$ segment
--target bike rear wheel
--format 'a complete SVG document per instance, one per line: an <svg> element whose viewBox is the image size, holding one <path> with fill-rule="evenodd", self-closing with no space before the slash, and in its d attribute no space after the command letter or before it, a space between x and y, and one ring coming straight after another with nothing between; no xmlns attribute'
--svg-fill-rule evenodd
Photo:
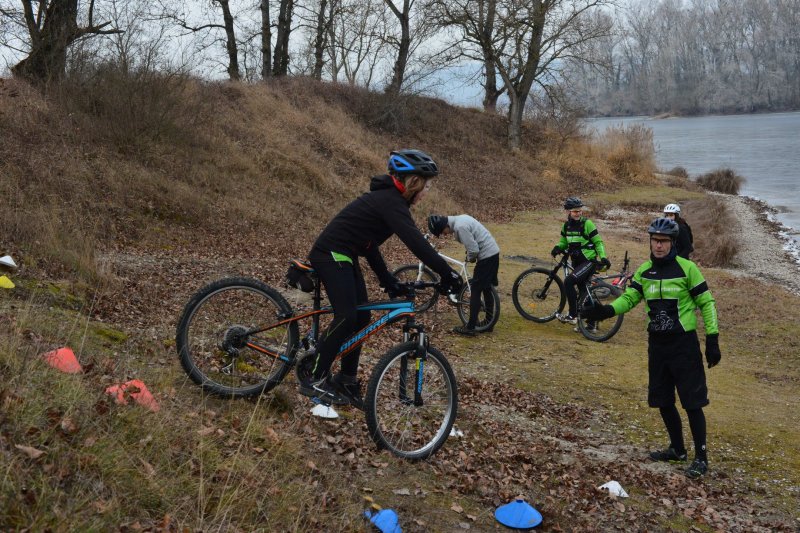
<svg viewBox="0 0 800 533"><path fill-rule="evenodd" d="M491 287L491 302L487 302L485 296L481 294L481 302L475 327L475 331L488 331L492 330L499 319L500 313L500 301L499 296L495 287ZM458 315L463 324L466 325L469 319L470 311L471 288L470 284L465 284L458 295L458 303L456 304Z"/></svg>
<svg viewBox="0 0 800 533"><path fill-rule="evenodd" d="M607 340L614 336L620 329L623 321L624 315L620 314L605 320L590 320L579 317L577 323L578 328L582 335L586 338L593 341L602 342ZM592 301L598 305L608 304L615 299L614 293L607 287L599 286L594 286L590 288L591 295L585 294L580 297L579 305L579 309L591 304L588 302Z"/></svg>
<svg viewBox="0 0 800 533"><path fill-rule="evenodd" d="M438 282L439 278L433 271L428 268L423 266L421 272L418 265L407 265L399 267L392 274L402 282L412 282L416 281L431 282ZM435 304L438 297L438 293L434 287L424 287L426 288L415 289L416 296L415 301L415 310L418 315L428 310Z"/></svg>
<svg viewBox="0 0 800 533"><path fill-rule="evenodd" d="M553 320L564 308L566 301L566 297L562 280L556 276L551 277L551 270L539 267L534 267L522 272L515 281L512 290L512 297L515 307L522 317L535 322L544 323Z"/></svg>
<svg viewBox="0 0 800 533"><path fill-rule="evenodd" d="M427 347L425 361L420 360L417 356L418 342L411 341L396 346L387 352L375 366L368 385L365 401L366 420L371 437L379 447L384 448L397 456L409 459L426 459L435 453L447 440L457 415L457 386L455 376L449 363L439 351L432 347ZM418 382L422 388L420 397L415 399L415 386Z"/></svg>
<svg viewBox="0 0 800 533"><path fill-rule="evenodd" d="M246 278L228 278L212 283L196 293L185 307L176 331L176 344L182 367L193 381L209 392L225 397L240 397L258 395L270 390L279 384L291 367L297 350L299 334L296 322L289 322L277 327L256 333L251 331L279 322L292 315L292 308L276 290L257 280Z"/></svg>

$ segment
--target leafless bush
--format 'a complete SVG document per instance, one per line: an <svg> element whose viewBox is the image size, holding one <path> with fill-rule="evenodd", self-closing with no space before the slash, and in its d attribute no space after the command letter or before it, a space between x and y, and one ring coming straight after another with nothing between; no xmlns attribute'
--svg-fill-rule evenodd
<svg viewBox="0 0 800 533"><path fill-rule="evenodd" d="M123 63L104 62L96 64L88 64L71 72L67 80L56 89L54 96L68 113L74 113L78 121L82 116L86 118L85 131L96 138L111 142L122 151L132 151L149 142L158 140L187 141L202 114L198 112L199 103L191 99L189 77L181 72L159 71L145 66L129 69Z"/></svg>
<svg viewBox="0 0 800 533"><path fill-rule="evenodd" d="M736 195L739 191L740 187L746 179L735 173L732 169L726 168L721 168L702 175L695 179L697 183L706 189L717 192Z"/></svg>
<svg viewBox="0 0 800 533"><path fill-rule="evenodd" d="M731 266L736 250L735 234L737 225L731 214L728 210L724 201L719 198L709 195L708 198L698 201L687 202L685 206L686 220L690 223L694 237L694 252L691 258L704 265L719 267Z"/></svg>
<svg viewBox="0 0 800 533"><path fill-rule="evenodd" d="M689 175L687 170L683 167L677 166L667 171L663 171L663 173L672 176L684 179L689 179Z"/></svg>
<svg viewBox="0 0 800 533"><path fill-rule="evenodd" d="M655 152L652 129L640 124L608 128L598 140L599 144L605 151L608 163L615 175L621 178L629 180L651 176L655 170Z"/></svg>

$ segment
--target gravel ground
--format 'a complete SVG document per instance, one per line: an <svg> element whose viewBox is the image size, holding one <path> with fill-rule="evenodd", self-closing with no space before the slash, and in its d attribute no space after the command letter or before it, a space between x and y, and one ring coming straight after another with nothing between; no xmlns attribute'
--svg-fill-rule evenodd
<svg viewBox="0 0 800 533"><path fill-rule="evenodd" d="M727 270L737 275L754 277L783 286L800 296L800 266L785 249L786 241L780 237L781 226L769 218L770 207L762 202L747 197L727 195L718 195L725 200L730 211L739 224L739 250L734 261L741 267Z"/></svg>

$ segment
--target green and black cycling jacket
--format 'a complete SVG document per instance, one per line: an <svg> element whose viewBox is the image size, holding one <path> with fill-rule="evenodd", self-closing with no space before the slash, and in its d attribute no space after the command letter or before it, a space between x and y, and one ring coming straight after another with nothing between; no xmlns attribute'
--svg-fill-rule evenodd
<svg viewBox="0 0 800 533"><path fill-rule="evenodd" d="M700 270L693 262L678 256L657 266L651 259L643 263L635 273L631 283L624 293L611 304L617 314L625 313L633 308L644 298L649 319L648 332L655 333L690 332L696 330L697 324L695 309L700 308L705 325L706 334L718 334L717 314L715 301Z"/></svg>
<svg viewBox="0 0 800 533"><path fill-rule="evenodd" d="M603 241L599 234L595 224L589 219L583 217L578 220L570 219L562 225L561 236L557 245L562 251L566 251L573 257L582 254L585 259L591 261L597 257L605 259L606 255Z"/></svg>

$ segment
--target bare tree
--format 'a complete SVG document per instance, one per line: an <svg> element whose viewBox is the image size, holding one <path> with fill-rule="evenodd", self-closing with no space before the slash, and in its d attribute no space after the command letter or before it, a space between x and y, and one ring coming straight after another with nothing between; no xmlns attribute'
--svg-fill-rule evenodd
<svg viewBox="0 0 800 533"><path fill-rule="evenodd" d="M372 86L376 69L388 40L387 33L387 25L382 8L382 0L340 0L341 4L332 21L329 31L328 45L327 49L328 57L327 69L332 80L337 82L341 75L351 85L360 84L368 88Z"/></svg>
<svg viewBox="0 0 800 533"><path fill-rule="evenodd" d="M289 62L290 57L289 42L290 35L292 31L292 22L294 7L295 5L294 0L280 0L276 39L273 61L273 68L272 72L274 76L284 76L288 74Z"/></svg>
<svg viewBox="0 0 800 533"><path fill-rule="evenodd" d="M583 60L576 52L581 44L609 34L611 29L605 26L596 26L589 23L592 19L585 16L590 10L610 3L605 0L527 0L520 2L513 0L502 0L498 5L498 37L492 45L491 57L505 85L509 99L508 126L508 141L511 148L518 149L521 139L521 126L528 96L535 84L548 92L549 85L557 82L556 71L563 66L565 60Z"/></svg>
<svg viewBox="0 0 800 533"><path fill-rule="evenodd" d="M431 0L430 7L435 24L445 28L453 28L458 32L456 38L461 47L461 56L481 63L483 72L483 86L484 90L483 107L486 112L495 113L498 99L505 90L505 85L497 86L497 71L493 58L494 49L505 49L505 43L498 43L496 36L497 0Z"/></svg>
<svg viewBox="0 0 800 533"><path fill-rule="evenodd" d="M231 11L229 0L209 0L208 4L202 2L197 5L201 8L211 6L212 12L206 12L202 14L208 21L204 23L196 23L188 17L186 13L178 10L171 3L167 4L162 3L162 16L172 21L180 27L190 33L216 32L222 30L225 36L224 43L227 56L226 72L231 80L237 81L241 79L239 60L239 55L235 24L235 19ZM222 19L221 23L216 20L221 15ZM219 8L219 13L214 12Z"/></svg>
<svg viewBox="0 0 800 533"><path fill-rule="evenodd" d="M259 7L261 16L261 53L262 57L261 70L262 79L266 79L272 75L272 65L271 60L272 54L271 41L272 37L270 17L270 9L269 0L261 0Z"/></svg>
<svg viewBox="0 0 800 533"><path fill-rule="evenodd" d="M80 12L78 0L21 0L22 12L3 9L0 13L2 17L17 17L27 30L27 56L11 68L12 74L38 84L45 84L63 79L65 72L68 48L78 40L100 35L120 34L123 30L113 27L109 21L103 22L95 22L95 0L90 0L85 13L85 24L79 24L79 16L84 17Z"/></svg>

